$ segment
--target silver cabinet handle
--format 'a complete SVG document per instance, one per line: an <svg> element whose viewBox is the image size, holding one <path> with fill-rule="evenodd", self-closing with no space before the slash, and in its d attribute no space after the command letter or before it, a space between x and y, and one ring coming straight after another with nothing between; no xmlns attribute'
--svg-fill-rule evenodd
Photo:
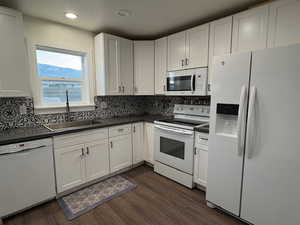
<svg viewBox="0 0 300 225"><path fill-rule="evenodd" d="M133 127L133 132L135 133L136 132L135 125Z"/></svg>
<svg viewBox="0 0 300 225"><path fill-rule="evenodd" d="M113 142L112 141L110 142L111 148L113 148Z"/></svg>
<svg viewBox="0 0 300 225"><path fill-rule="evenodd" d="M83 147L81 150L81 157L84 157L85 156L84 149Z"/></svg>
<svg viewBox="0 0 300 225"><path fill-rule="evenodd" d="M119 94L121 91L121 86L118 86Z"/></svg>
<svg viewBox="0 0 300 225"><path fill-rule="evenodd" d="M183 58L181 61L181 66L184 67L184 64L185 60Z"/></svg>
<svg viewBox="0 0 300 225"><path fill-rule="evenodd" d="M188 65L189 63L189 59L187 57L185 60L185 65Z"/></svg>
<svg viewBox="0 0 300 225"><path fill-rule="evenodd" d="M208 141L208 138L198 138L201 140Z"/></svg>
<svg viewBox="0 0 300 225"><path fill-rule="evenodd" d="M247 89L246 85L243 85L241 91L239 103L239 108L237 126L237 141L238 155L241 155L243 151L244 147L244 142L242 136L243 136L242 131L242 127L244 123L245 107L246 98L247 94Z"/></svg>
<svg viewBox="0 0 300 225"><path fill-rule="evenodd" d="M253 131L254 129L255 115L255 108L256 92L256 88L254 85L251 89L251 91L249 103L249 110L248 119L247 136L247 149L248 153L247 155L248 159L250 159L252 155L254 139L254 135L255 135Z"/></svg>
<svg viewBox="0 0 300 225"><path fill-rule="evenodd" d="M163 90L165 93L166 89L166 85L163 85Z"/></svg>
<svg viewBox="0 0 300 225"><path fill-rule="evenodd" d="M123 128L119 128L118 131L119 132L123 132L125 130Z"/></svg>
<svg viewBox="0 0 300 225"><path fill-rule="evenodd" d="M126 87L122 86L122 92L125 93L125 88Z"/></svg>
<svg viewBox="0 0 300 225"><path fill-rule="evenodd" d="M90 153L89 147L87 147L87 155L91 154Z"/></svg>

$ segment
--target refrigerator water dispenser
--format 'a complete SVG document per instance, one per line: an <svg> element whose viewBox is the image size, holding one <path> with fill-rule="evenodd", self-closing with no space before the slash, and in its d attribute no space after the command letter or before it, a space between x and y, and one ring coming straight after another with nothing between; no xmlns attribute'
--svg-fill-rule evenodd
<svg viewBox="0 0 300 225"><path fill-rule="evenodd" d="M216 126L216 134L219 135L234 137L237 137L237 125L238 117L239 105L237 104L222 104L218 103L217 106Z"/></svg>

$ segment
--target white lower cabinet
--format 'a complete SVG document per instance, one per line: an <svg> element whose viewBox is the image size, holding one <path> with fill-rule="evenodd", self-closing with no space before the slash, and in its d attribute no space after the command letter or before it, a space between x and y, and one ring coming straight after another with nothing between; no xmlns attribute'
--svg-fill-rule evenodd
<svg viewBox="0 0 300 225"><path fill-rule="evenodd" d="M99 130L87 131L54 137L54 150L56 174L57 186L57 192L60 193L76 187L85 183L102 177L109 174L108 129L97 129Z"/></svg>
<svg viewBox="0 0 300 225"><path fill-rule="evenodd" d="M208 135L209 134L205 133L196 132L195 139L195 146L194 165L194 182L199 185L206 188L207 184L207 180L208 160Z"/></svg>
<svg viewBox="0 0 300 225"><path fill-rule="evenodd" d="M152 123L145 123L144 130L144 143L145 157L145 161L150 163L153 164L154 164L154 124Z"/></svg>
<svg viewBox="0 0 300 225"><path fill-rule="evenodd" d="M136 122L138 123L128 124L101 129L97 129L89 131L85 131L72 134L63 135L54 137L54 149L56 176L57 190L58 194L62 193L103 177L129 167L145 160L153 164L154 140L154 128L153 123Z"/></svg>
<svg viewBox="0 0 300 225"><path fill-rule="evenodd" d="M87 156L85 160L86 160L86 181L91 181L109 174L109 159L108 142L106 138L105 140L92 142L86 146L86 150L87 150L86 154Z"/></svg>
<svg viewBox="0 0 300 225"><path fill-rule="evenodd" d="M112 173L130 166L132 165L132 149L131 134L126 134L128 135L124 135L113 137L109 139L110 143L110 148L109 146L110 154L110 172Z"/></svg>
<svg viewBox="0 0 300 225"><path fill-rule="evenodd" d="M144 151L144 123L142 122L138 123L136 123L132 124L132 144L133 150L132 148L133 156L133 164L136 164L141 162L144 161Z"/></svg>
<svg viewBox="0 0 300 225"><path fill-rule="evenodd" d="M208 153L206 150L198 149L196 147L196 153L194 159L194 182L204 187L206 187L207 183L207 177L208 159Z"/></svg>
<svg viewBox="0 0 300 225"><path fill-rule="evenodd" d="M82 143L81 145L77 145L55 150L56 177L57 181L57 189L58 193L59 193L82 184L85 182L85 162L83 154L84 145Z"/></svg>

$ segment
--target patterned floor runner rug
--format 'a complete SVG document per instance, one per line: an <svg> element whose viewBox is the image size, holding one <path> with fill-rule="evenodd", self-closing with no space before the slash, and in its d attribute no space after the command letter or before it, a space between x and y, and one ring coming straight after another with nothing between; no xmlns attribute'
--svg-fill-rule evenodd
<svg viewBox="0 0 300 225"><path fill-rule="evenodd" d="M137 186L121 176L118 175L107 179L98 183L92 185L83 189L58 199L58 203L62 208L66 216L70 221L93 209L100 205L121 195L131 190Z"/></svg>

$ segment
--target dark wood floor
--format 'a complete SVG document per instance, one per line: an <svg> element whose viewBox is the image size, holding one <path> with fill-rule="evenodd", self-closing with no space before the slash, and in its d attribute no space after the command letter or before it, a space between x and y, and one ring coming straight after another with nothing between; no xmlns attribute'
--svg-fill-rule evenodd
<svg viewBox="0 0 300 225"><path fill-rule="evenodd" d="M239 225L245 224L217 210L210 209L206 205L204 192L197 190L191 190L180 185L172 181L154 173L151 168L145 166L141 166L123 174L126 178L139 185L136 189L106 203L72 221L68 221L56 201L52 201L43 205L34 208L25 212L4 220L4 225Z"/></svg>

